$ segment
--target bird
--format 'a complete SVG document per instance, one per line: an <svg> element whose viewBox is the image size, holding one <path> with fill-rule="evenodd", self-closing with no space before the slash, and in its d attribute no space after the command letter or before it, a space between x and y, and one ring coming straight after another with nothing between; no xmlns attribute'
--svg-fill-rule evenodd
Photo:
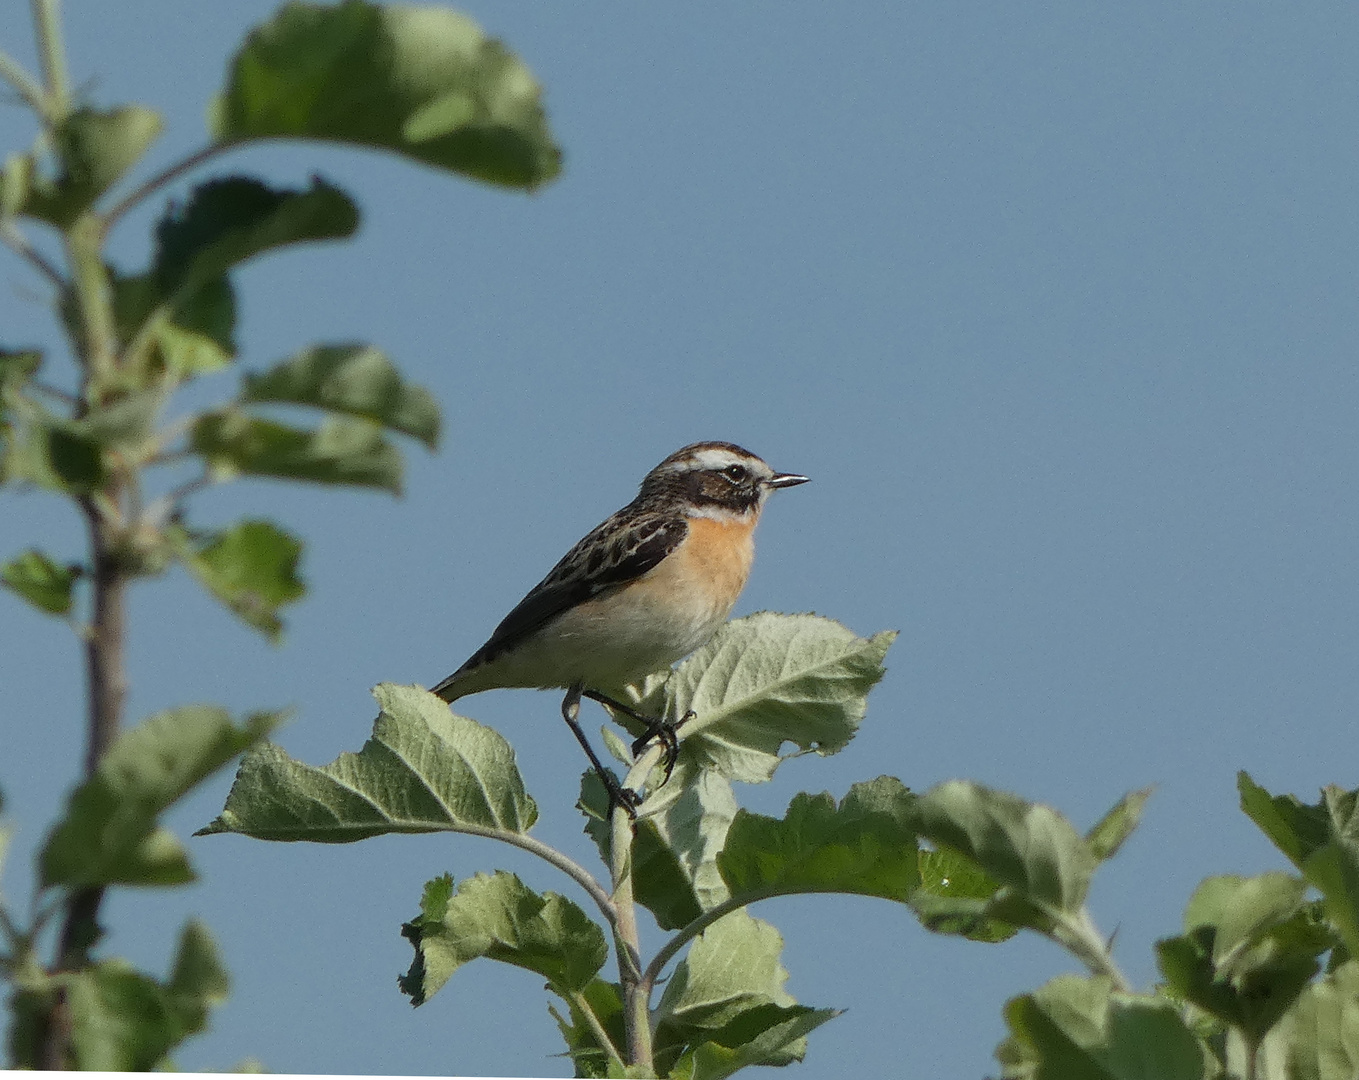
<svg viewBox="0 0 1359 1080"><path fill-rule="evenodd" d="M639 714L610 695L647 675L664 670L706 643L727 619L748 578L754 554L753 533L771 492L808 482L806 475L777 472L758 456L731 442L709 441L690 444L669 455L643 477L637 497L584 536L509 613L464 664L430 689L446 702L493 688L563 689L562 714L609 792L611 805L621 805L634 817L640 796L621 786L601 763L577 721L582 697L597 701L646 725L645 733L633 744L634 757L655 737L667 747L666 779L678 748L674 724Z"/></svg>

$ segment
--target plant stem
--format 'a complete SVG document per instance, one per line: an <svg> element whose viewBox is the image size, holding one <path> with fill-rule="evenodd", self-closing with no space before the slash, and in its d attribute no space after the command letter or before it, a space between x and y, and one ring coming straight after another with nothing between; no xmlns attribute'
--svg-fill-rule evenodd
<svg viewBox="0 0 1359 1080"><path fill-rule="evenodd" d="M47 109L42 114L51 125L63 121L70 112L71 104L69 83L61 31L59 0L31 0L31 7L39 49L39 53L46 90Z"/></svg>
<svg viewBox="0 0 1359 1080"><path fill-rule="evenodd" d="M217 155L234 148L237 144L233 142L221 142L210 144L181 160L167 167L140 185L120 200L103 215L103 222L106 230L111 227L126 214L149 196L181 175Z"/></svg>
<svg viewBox="0 0 1359 1080"><path fill-rule="evenodd" d="M649 1011L649 991L644 991L641 984L640 945L632 880L632 821L622 807L615 807L612 814L611 873L613 884L613 900L617 913L615 929L623 1004L623 1013L627 1045L626 1050L628 1065L652 1066L652 1048Z"/></svg>
<svg viewBox="0 0 1359 1080"><path fill-rule="evenodd" d="M7 54L0 50L0 77L9 83L29 107L42 118L47 112L47 103L42 85L25 71L21 65Z"/></svg>
<svg viewBox="0 0 1359 1080"><path fill-rule="evenodd" d="M582 991L576 991L571 996L570 1000L577 1010L582 1014L596 1039L605 1050L611 1062L617 1066L617 1071L622 1072L625 1065L621 1056Z"/></svg>
<svg viewBox="0 0 1359 1080"><path fill-rule="evenodd" d="M1086 911L1083 907L1077 916L1059 915L1051 937L1078 958L1093 974L1107 976L1112 982L1114 989L1123 992L1132 992L1131 985L1115 963L1105 943Z"/></svg>

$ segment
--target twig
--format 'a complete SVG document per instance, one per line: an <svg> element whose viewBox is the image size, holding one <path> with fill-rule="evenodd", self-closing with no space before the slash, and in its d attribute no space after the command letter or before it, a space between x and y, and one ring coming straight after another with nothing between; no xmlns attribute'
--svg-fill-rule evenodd
<svg viewBox="0 0 1359 1080"><path fill-rule="evenodd" d="M39 48L39 54L46 91L45 97L49 108L42 114L49 125L55 125L66 118L70 110L70 90L61 31L59 0L31 0L31 7Z"/></svg>
<svg viewBox="0 0 1359 1080"><path fill-rule="evenodd" d="M120 200L103 215L105 233L127 213L150 195L187 172L215 156L232 149L238 144L234 141L209 144L178 162L164 169L140 185Z"/></svg>
<svg viewBox="0 0 1359 1080"><path fill-rule="evenodd" d="M17 62L0 50L0 76L12 86L18 94L41 118L47 116L47 103L42 85L25 71Z"/></svg>
<svg viewBox="0 0 1359 1080"><path fill-rule="evenodd" d="M6 245L31 264L58 288L65 288L66 280L59 270L37 250L9 219L5 219L0 222L0 238Z"/></svg>

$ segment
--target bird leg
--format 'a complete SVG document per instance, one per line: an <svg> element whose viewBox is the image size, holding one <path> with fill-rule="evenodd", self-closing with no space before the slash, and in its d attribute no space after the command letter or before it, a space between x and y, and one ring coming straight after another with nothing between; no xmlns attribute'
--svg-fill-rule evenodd
<svg viewBox="0 0 1359 1080"><path fill-rule="evenodd" d="M630 745L634 759L639 756L652 739L659 739L666 751L663 785L669 780L678 756L678 728L697 715L691 709L672 725L662 717L654 717L641 714L630 707L596 691L582 690L584 696L617 711L639 723L646 725L645 732Z"/></svg>
<svg viewBox="0 0 1359 1080"><path fill-rule="evenodd" d="M611 771L605 768L591 746L578 721L579 709L583 689L582 684L577 683L568 689L561 708L563 717L582 747L609 795L609 813L616 806L621 806L632 820L636 819L636 807L642 802L637 793L622 786Z"/></svg>

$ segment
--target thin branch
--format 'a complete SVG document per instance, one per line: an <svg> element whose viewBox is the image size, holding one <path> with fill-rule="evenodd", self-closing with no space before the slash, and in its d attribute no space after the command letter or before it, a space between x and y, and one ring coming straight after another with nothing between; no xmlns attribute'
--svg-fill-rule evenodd
<svg viewBox="0 0 1359 1080"><path fill-rule="evenodd" d="M27 384L36 390L49 396L73 408L78 407L82 404L78 397L56 387L50 385L40 380L30 379Z"/></svg>
<svg viewBox="0 0 1359 1080"><path fill-rule="evenodd" d="M47 117L47 103L45 94L41 83L33 77L16 61L0 50L0 77L9 83L28 106L42 118Z"/></svg>
<svg viewBox="0 0 1359 1080"><path fill-rule="evenodd" d="M58 0L31 0L31 7L39 48L39 56L47 92L46 97L48 108L43 115L48 124L54 124L66 118L71 106L69 82L61 30L60 7Z"/></svg>
<svg viewBox="0 0 1359 1080"><path fill-rule="evenodd" d="M127 213L152 194L192 169L218 155L236 147L238 142L213 142L150 178L121 199L103 215L105 234Z"/></svg>
<svg viewBox="0 0 1359 1080"><path fill-rule="evenodd" d="M1082 908L1076 917L1062 912L1054 913L1054 931L1048 936L1066 948L1094 974L1108 976L1117 990L1131 993L1132 986L1118 967L1086 910Z"/></svg>
<svg viewBox="0 0 1359 1080"><path fill-rule="evenodd" d="M748 905L780 894L781 890L771 889L730 898L709 909L675 934L656 955L643 973L641 985L649 992L670 960L688 943L717 921L726 915Z"/></svg>
<svg viewBox="0 0 1359 1080"><path fill-rule="evenodd" d="M32 265L52 282L58 289L66 287L66 280L57 268L39 252L19 230L10 219L0 220L0 240Z"/></svg>
<svg viewBox="0 0 1359 1080"><path fill-rule="evenodd" d="M611 926L616 926L618 914L614 903L600 883L584 868L564 854L533 837L518 832L460 824L454 831L501 841L510 844L537 856L565 873L579 884L595 903Z"/></svg>
<svg viewBox="0 0 1359 1080"><path fill-rule="evenodd" d="M586 998L582 991L574 991L570 997L570 1001L584 1016L588 1025L596 1039L605 1050L611 1062L615 1064L620 1072L626 1067L621 1055Z"/></svg>

